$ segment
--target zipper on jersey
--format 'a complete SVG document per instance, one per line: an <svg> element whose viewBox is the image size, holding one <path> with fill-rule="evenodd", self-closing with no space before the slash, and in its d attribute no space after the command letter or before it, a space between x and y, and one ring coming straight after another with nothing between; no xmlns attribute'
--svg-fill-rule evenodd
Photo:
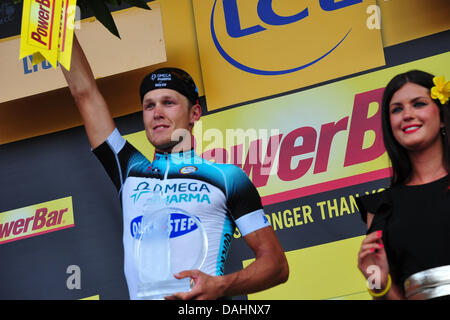
<svg viewBox="0 0 450 320"><path fill-rule="evenodd" d="M163 178L162 184L163 188L162 193L162 198L165 200L167 197L166 193L167 183L168 174L170 169L170 163L169 156L167 152L166 153L165 151L164 156L166 160L166 167Z"/></svg>
<svg viewBox="0 0 450 320"><path fill-rule="evenodd" d="M164 178L162 179L166 180L168 176L168 174L170 167L170 162L169 158L168 153L165 153L166 162L167 166L166 164L166 169L164 174Z"/></svg>

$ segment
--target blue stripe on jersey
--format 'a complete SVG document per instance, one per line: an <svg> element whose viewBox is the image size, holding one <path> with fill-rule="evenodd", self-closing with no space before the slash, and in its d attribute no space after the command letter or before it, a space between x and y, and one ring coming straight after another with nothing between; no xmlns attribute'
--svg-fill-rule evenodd
<svg viewBox="0 0 450 320"><path fill-rule="evenodd" d="M225 219L222 235L220 242L220 246L216 265L216 275L224 275L224 273L225 263L230 246L232 239L233 231L233 224L229 219Z"/></svg>

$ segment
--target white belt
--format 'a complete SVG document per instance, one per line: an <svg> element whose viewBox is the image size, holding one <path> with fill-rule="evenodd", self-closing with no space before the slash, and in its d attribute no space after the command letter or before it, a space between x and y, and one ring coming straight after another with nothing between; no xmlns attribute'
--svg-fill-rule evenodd
<svg viewBox="0 0 450 320"><path fill-rule="evenodd" d="M450 265L445 265L447 266L437 267L416 273L407 278L404 283L405 295L408 300L424 300L443 296L450 295Z"/></svg>

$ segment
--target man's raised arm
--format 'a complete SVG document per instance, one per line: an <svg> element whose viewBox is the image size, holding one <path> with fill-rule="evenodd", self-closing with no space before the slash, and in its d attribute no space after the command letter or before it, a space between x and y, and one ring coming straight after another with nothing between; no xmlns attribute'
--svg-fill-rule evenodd
<svg viewBox="0 0 450 320"><path fill-rule="evenodd" d="M98 88L93 74L87 59L75 35L74 36L71 66L70 71L67 71L62 65L61 68L68 84L72 95L74 98L84 123L88 138L92 148L94 149L104 142L111 133L116 128L106 103Z"/></svg>

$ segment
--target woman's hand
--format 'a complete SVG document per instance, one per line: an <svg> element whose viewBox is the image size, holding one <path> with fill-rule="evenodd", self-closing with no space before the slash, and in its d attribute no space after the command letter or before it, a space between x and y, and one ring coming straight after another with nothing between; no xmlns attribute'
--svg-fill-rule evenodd
<svg viewBox="0 0 450 320"><path fill-rule="evenodd" d="M380 230L371 233L363 240L358 255L358 267L364 276L368 281L369 288L376 292L377 291L381 291L386 287L389 271L389 267L386 254L382 240L382 231Z"/></svg>

